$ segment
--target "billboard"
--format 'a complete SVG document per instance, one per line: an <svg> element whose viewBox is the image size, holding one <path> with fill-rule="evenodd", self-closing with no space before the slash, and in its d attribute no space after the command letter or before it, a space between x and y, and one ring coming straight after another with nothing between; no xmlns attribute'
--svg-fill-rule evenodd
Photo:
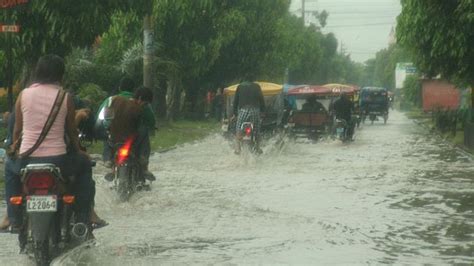
<svg viewBox="0 0 474 266"><path fill-rule="evenodd" d="M416 73L416 67L413 66L413 63L398 63L396 64L395 75L395 85L396 89L402 89L405 80L408 75L411 75Z"/></svg>

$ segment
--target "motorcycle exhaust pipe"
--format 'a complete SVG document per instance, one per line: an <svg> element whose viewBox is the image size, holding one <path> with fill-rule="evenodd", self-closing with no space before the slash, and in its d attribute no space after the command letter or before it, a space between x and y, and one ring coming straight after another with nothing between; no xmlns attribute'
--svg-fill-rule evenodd
<svg viewBox="0 0 474 266"><path fill-rule="evenodd" d="M86 240L87 235L89 230L86 224L82 223L77 223L73 225L71 232L72 237L77 240L82 241Z"/></svg>

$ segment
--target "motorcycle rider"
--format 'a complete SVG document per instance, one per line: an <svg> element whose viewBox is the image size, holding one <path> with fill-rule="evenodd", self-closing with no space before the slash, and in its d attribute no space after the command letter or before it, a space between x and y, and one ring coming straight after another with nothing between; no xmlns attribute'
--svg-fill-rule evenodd
<svg viewBox="0 0 474 266"><path fill-rule="evenodd" d="M336 119L341 119L345 121L346 121L347 125L349 139L353 139L352 138L354 131L354 126L355 126L352 120L352 112L354 108L354 106L352 102L349 98L347 94L348 93L342 92L340 98L334 102L332 107L335 113Z"/></svg>
<svg viewBox="0 0 474 266"><path fill-rule="evenodd" d="M148 170L149 158L151 152L149 135L151 131L155 129L155 117L151 107L151 103L153 99L153 94L150 88L143 87L139 87L131 99L119 95L112 98L110 108L114 114L114 118L111 122L109 129L112 143L121 143L131 136L136 136L133 147L134 147L139 155L139 162L143 172L143 177L150 181L155 181L156 177ZM109 173L105 176L105 180L112 181L114 177L113 173Z"/></svg>
<svg viewBox="0 0 474 266"><path fill-rule="evenodd" d="M17 160L15 160L6 155L4 165L5 191L5 196L7 207L7 215L3 219L0 225L0 231L8 230L11 225L16 227L17 223L16 220L16 216L12 207L9 198L20 193L21 193L21 182L19 178L16 178L19 171L19 168ZM5 147L9 147L12 143L12 139L14 123L15 112L13 109L13 113L9 113L4 116L4 121L6 121L7 129L7 134L5 142Z"/></svg>
<svg viewBox="0 0 474 266"><path fill-rule="evenodd" d="M5 183L5 194L7 206L7 214L0 225L0 231L7 230L10 226L17 227L18 225L14 211L11 207L9 199L10 197L21 193L21 182L19 178L17 178L19 171L20 171L18 161L13 158L6 156L4 165L5 165L4 171ZM12 143L12 138L15 121L15 111L7 115L7 123L7 134L5 143L5 147L9 147ZM90 222L95 229L108 225L109 223L99 217L94 208L92 208ZM76 127L82 121L88 119L89 112L84 108L75 111L75 121Z"/></svg>
<svg viewBox="0 0 474 266"><path fill-rule="evenodd" d="M236 127L236 148L235 153L240 155L241 149L241 142L243 137L241 128L244 122L249 122L253 123L255 135L256 135L256 150L258 153L262 153L260 146L260 129L261 125L260 116L265 109L265 102L261 87L257 83L253 82L254 80L253 76L249 75L244 82L238 85L235 95L233 105L233 119L237 118Z"/></svg>
<svg viewBox="0 0 474 266"><path fill-rule="evenodd" d="M143 86L136 89L134 97L135 102L142 107L142 111L140 114L140 122L137 139L137 151L139 155L140 165L142 166L144 178L150 181L155 181L156 177L149 170L149 158L151 153L150 136L154 132L155 128L155 116L152 110L151 104L153 100L153 94L152 90Z"/></svg>
<svg viewBox="0 0 474 266"><path fill-rule="evenodd" d="M20 93L15 106L15 122L13 134L13 147L17 147L19 142L19 164L21 169L31 163L51 163L60 168L62 175L66 177L75 176L73 191L76 197L75 209L77 221L90 225L91 210L95 194L95 184L92 178L92 164L87 154L81 150L75 125L75 109L73 100L71 95L66 93L64 100L59 108L58 114L45 138L28 157L20 157L36 143L47 120L56 98L63 89L61 84L65 70L64 60L56 55L46 55L39 59L35 71L34 83Z"/></svg>

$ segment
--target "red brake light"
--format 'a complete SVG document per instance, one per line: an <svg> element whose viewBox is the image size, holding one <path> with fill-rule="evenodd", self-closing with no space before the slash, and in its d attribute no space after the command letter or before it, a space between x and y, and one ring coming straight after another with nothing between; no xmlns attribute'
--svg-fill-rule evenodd
<svg viewBox="0 0 474 266"><path fill-rule="evenodd" d="M134 138L129 138L124 144L123 146L119 148L117 158L117 163L120 164L121 164L127 160L130 154L130 150L134 140Z"/></svg>
<svg viewBox="0 0 474 266"><path fill-rule="evenodd" d="M22 196L14 196L10 198L10 203L13 205L21 205L23 200Z"/></svg>
<svg viewBox="0 0 474 266"><path fill-rule="evenodd" d="M250 136L252 132L252 131L251 127L247 127L246 126L245 131L246 136Z"/></svg>
<svg viewBox="0 0 474 266"><path fill-rule="evenodd" d="M75 196L71 195L64 195L63 198L63 202L67 204L71 204L74 203L75 199Z"/></svg>
<svg viewBox="0 0 474 266"><path fill-rule="evenodd" d="M39 172L37 173L31 173L28 177L26 184L27 188L32 189L47 189L52 188L55 184L52 174L45 172Z"/></svg>

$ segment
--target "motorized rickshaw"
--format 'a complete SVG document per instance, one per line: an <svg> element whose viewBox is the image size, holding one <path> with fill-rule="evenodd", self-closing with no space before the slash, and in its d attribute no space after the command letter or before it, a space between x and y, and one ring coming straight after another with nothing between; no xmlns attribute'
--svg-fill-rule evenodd
<svg viewBox="0 0 474 266"><path fill-rule="evenodd" d="M299 138L303 137L309 139L316 140L327 134L331 127L331 123L332 121L329 112L329 108L332 102L332 97L333 93L331 89L318 86L303 85L289 89L287 93L287 98L290 105L291 109L287 124L288 132L291 137Z"/></svg>
<svg viewBox="0 0 474 266"><path fill-rule="evenodd" d="M366 117L370 117L369 118L372 124L376 121L378 116L383 117L384 123L387 123L388 118L389 106L389 100L388 89L381 87L362 87L360 94L360 107L362 115L362 122L365 122Z"/></svg>
<svg viewBox="0 0 474 266"><path fill-rule="evenodd" d="M261 122L261 134L272 134L282 126L282 118L284 114L284 109L283 86L280 84L265 82L256 82L261 87L265 102L265 110L263 113L263 118ZM222 122L222 129L225 135L235 135L235 121L230 121L233 114L233 104L236 91L239 83L224 89L224 118Z"/></svg>

